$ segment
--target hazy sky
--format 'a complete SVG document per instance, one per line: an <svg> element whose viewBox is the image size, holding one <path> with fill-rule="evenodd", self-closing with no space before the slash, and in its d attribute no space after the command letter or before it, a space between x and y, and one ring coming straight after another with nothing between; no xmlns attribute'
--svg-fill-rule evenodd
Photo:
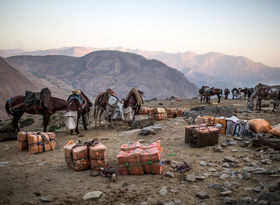
<svg viewBox="0 0 280 205"><path fill-rule="evenodd" d="M147 50L173 52L193 51L199 54L214 51L232 55L245 56L257 62L261 62L267 65L280 67L280 0L231 0L207 0L203 1L197 0L192 1L182 0L99 0L0 0L0 49L14 49L19 48L27 50L32 50L76 46L80 46L100 48L120 46L133 49L137 48Z"/></svg>

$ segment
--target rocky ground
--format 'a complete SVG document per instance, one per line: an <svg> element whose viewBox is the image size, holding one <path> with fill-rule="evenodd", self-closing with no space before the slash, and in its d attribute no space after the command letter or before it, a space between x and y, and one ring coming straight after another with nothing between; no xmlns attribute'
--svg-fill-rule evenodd
<svg viewBox="0 0 280 205"><path fill-rule="evenodd" d="M140 136L141 129L131 130L127 123L117 122L114 129L108 129L104 127L94 128L91 123L88 131L81 130L81 135L71 135L63 128L56 132L59 146L59 150L31 155L24 151L17 152L17 141L0 142L0 204L38 204L42 203L57 204L142 204L241 204L280 204L280 161L279 152L268 147L254 147L249 144L245 146L243 141L238 137L232 137L220 135L219 146L200 148L192 148L184 143L184 134L185 126L192 122L189 116L155 122L158 128L153 130L155 134ZM75 171L67 168L64 160L63 147L70 139L87 141L93 138L99 138L107 147L107 164L117 170L118 165L116 157L122 144L140 140L144 145L160 139L162 148L163 174L159 175L123 176L118 174L116 182L104 176L93 176L92 170L80 171ZM242 119L264 118L273 125L280 124L279 113L263 112L243 112L246 108L246 100L223 100L218 107L226 105L236 108L236 116ZM191 107L200 106L199 101L195 100L158 100L147 102L144 106L153 107L181 107L186 113ZM193 168L183 173L174 171L170 166L181 164L185 162ZM36 118L34 124L24 128L25 131L40 130L40 119ZM52 120L57 123L59 119L63 119L63 115L59 114ZM212 105L214 108L218 105Z"/></svg>

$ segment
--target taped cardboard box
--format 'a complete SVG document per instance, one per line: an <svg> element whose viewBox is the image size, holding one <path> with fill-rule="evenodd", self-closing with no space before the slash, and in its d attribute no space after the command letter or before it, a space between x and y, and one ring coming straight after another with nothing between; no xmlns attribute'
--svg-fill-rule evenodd
<svg viewBox="0 0 280 205"><path fill-rule="evenodd" d="M177 117L177 109L175 108L168 108L167 111L167 117L169 118L173 118Z"/></svg>
<svg viewBox="0 0 280 205"><path fill-rule="evenodd" d="M18 151L28 150L28 134L32 132L28 132L20 131L19 133L18 131L17 142L17 147ZM33 133L35 133L34 131Z"/></svg>
<svg viewBox="0 0 280 205"><path fill-rule="evenodd" d="M73 143L69 142L71 143L67 143L64 148L64 152L66 163L69 168L73 168L75 170L79 171L88 169L90 164L89 161L88 150L88 146L83 143L79 144L78 142L78 144L71 142Z"/></svg>
<svg viewBox="0 0 280 205"><path fill-rule="evenodd" d="M177 117L182 117L183 116L183 112L181 108L177 108Z"/></svg>
<svg viewBox="0 0 280 205"><path fill-rule="evenodd" d="M121 151L124 151L133 150L137 148L140 148L141 144L138 142L133 142L129 143L121 145Z"/></svg>
<svg viewBox="0 0 280 205"><path fill-rule="evenodd" d="M155 146L147 149L142 149L142 151L140 153L141 163L144 169L145 174L146 173L157 174L162 174L162 166L160 153L159 149Z"/></svg>
<svg viewBox="0 0 280 205"><path fill-rule="evenodd" d="M97 143L93 145L89 146L89 157L91 169L97 171L101 168L99 167L105 167L106 165L106 146L104 145L100 142Z"/></svg>
<svg viewBox="0 0 280 205"><path fill-rule="evenodd" d="M185 133L185 143L190 144L191 147L200 148L200 147L213 146L219 143L219 129L212 126L204 126L205 124L202 126L193 125L189 126L186 126Z"/></svg>
<svg viewBox="0 0 280 205"><path fill-rule="evenodd" d="M162 114L166 113L165 109L163 108L154 108L153 110L154 114Z"/></svg>
<svg viewBox="0 0 280 205"><path fill-rule="evenodd" d="M127 151L120 151L117 157L119 165L119 170L120 174L125 175L129 175L127 174L134 175L140 175L144 174L144 170L141 164L140 155L141 149L137 148L136 149Z"/></svg>
<svg viewBox="0 0 280 205"><path fill-rule="evenodd" d="M154 119L157 120L164 120L165 118L165 114L163 113L159 114L154 114Z"/></svg>
<svg viewBox="0 0 280 205"><path fill-rule="evenodd" d="M188 144L190 143L190 139L193 134L194 130L194 129L202 127L206 127L208 125L206 124L201 124L197 125L190 125L185 127L185 143Z"/></svg>
<svg viewBox="0 0 280 205"><path fill-rule="evenodd" d="M196 122L196 124L205 124L212 125L213 126L215 122L215 118L211 116L205 116L201 117L197 117Z"/></svg>
<svg viewBox="0 0 280 205"><path fill-rule="evenodd" d="M50 132L45 132L47 133L41 132L35 133L28 133L28 145L29 153L31 154L40 153L46 151L55 150L57 146L55 134Z"/></svg>

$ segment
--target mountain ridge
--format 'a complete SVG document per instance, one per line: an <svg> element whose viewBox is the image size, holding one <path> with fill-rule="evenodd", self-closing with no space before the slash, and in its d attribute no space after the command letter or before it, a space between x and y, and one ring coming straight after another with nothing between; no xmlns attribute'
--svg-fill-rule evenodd
<svg viewBox="0 0 280 205"><path fill-rule="evenodd" d="M24 70L48 77L51 76L70 84L73 87L82 89L88 94L94 97L100 92L105 90L110 87L121 97L125 97L132 86L144 91L146 99L155 98L164 98L172 96L172 95L184 98L191 98L197 95L198 87L187 80L183 74L176 69L172 68L157 60L149 60L139 55L132 53L108 50L91 52L83 57L75 57L54 55L42 56L15 56L6 58L9 63L20 70Z"/></svg>
<svg viewBox="0 0 280 205"><path fill-rule="evenodd" d="M148 59L155 59L160 61L171 67L183 72L187 79L193 82L199 86L206 85L223 88L228 87L228 88L237 87L252 87L260 82L268 84L280 84L280 68L276 67L270 67L258 62L259 63L253 61L248 58L243 56L225 55L219 52L210 52L202 54L198 54L191 51L174 53L168 53L160 51L148 51L137 49L128 49L120 47L113 47L106 50L118 50L142 55ZM70 50L94 51L98 50L97 48L81 47L70 47L62 49L57 49L57 52L61 54ZM49 53L53 53L56 49L52 49ZM32 51L32 55L36 55L36 51ZM48 53L46 49L45 54ZM73 53L70 55L77 55ZM1 56L1 49L0 54Z"/></svg>

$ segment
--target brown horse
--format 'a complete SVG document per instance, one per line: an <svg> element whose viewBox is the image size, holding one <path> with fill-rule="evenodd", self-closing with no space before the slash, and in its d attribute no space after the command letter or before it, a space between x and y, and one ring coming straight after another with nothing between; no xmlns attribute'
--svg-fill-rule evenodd
<svg viewBox="0 0 280 205"><path fill-rule="evenodd" d="M272 101L274 105L272 112L276 112L279 105L280 99L280 92L277 88L273 88L264 84L259 83L255 88L255 91L250 98L251 99L248 99L247 109L251 111L253 108L253 100L257 97L256 110L260 111L261 109L261 102L263 99L266 100L272 100Z"/></svg>
<svg viewBox="0 0 280 205"><path fill-rule="evenodd" d="M80 117L82 116L83 125L85 130L87 130L87 126L89 118L90 107L92 107L92 104L86 95L79 89L75 90L73 90L71 95L69 96L67 100L69 102L68 109L66 110L77 111L77 121L75 131L78 135L79 131L78 125ZM73 130L70 130L71 134L73 133Z"/></svg>
<svg viewBox="0 0 280 205"><path fill-rule="evenodd" d="M95 100L94 107L94 115L95 127L97 126L97 122L99 119L99 127L101 124L101 118L103 113L106 109L106 107L108 103L108 101L111 95L116 96L116 93L110 88L106 90L106 92L99 93Z"/></svg>
<svg viewBox="0 0 280 205"><path fill-rule="evenodd" d="M138 115L142 104L144 104L143 95L143 91L138 90L134 88L133 87L127 96L124 100L124 109L129 107L130 105L133 110L134 110L134 114L137 115Z"/></svg>
<svg viewBox="0 0 280 205"><path fill-rule="evenodd" d="M8 114L9 115L13 116L13 120L12 121L15 131L20 131L18 124L19 119L21 118L24 113L25 112L29 114L39 114L43 115L43 120L44 132L46 132L49 121L50 116L56 112L62 110L66 110L68 106L68 102L62 99L57 98L55 97L51 97L50 100L49 104L49 108L44 107L46 106L38 105L31 105L27 107L24 106L24 102L25 96L19 95L20 96L15 96L11 98L6 102L6 106L5 107Z"/></svg>
<svg viewBox="0 0 280 205"><path fill-rule="evenodd" d="M207 88L205 89L204 94L206 98L206 103L210 103L210 97L214 95L217 95L218 99L218 103L220 103L220 99L222 95L223 92L222 89L211 87L213 88Z"/></svg>
<svg viewBox="0 0 280 205"><path fill-rule="evenodd" d="M248 94L248 89L246 86L244 89L240 88L238 90L239 93L244 93L244 98L245 100ZM241 100L241 95L240 98Z"/></svg>

